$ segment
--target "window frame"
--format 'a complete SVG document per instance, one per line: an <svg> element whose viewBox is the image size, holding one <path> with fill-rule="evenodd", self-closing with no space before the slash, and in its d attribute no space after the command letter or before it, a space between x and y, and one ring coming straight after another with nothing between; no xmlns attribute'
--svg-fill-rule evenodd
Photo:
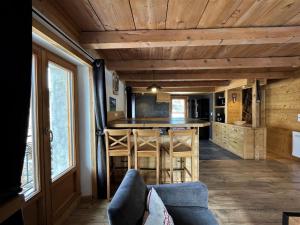
<svg viewBox="0 0 300 225"><path fill-rule="evenodd" d="M177 99L181 99L184 100L184 117L182 118L187 118L188 116L188 96L172 96L171 98L171 102L170 106L171 104L170 111L170 117L175 119L179 119L177 116L177 118L172 116L173 108L173 100Z"/></svg>

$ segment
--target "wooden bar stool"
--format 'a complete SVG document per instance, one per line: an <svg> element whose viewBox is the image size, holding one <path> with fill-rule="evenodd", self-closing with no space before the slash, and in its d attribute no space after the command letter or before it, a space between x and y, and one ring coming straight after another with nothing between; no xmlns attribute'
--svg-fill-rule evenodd
<svg viewBox="0 0 300 225"><path fill-rule="evenodd" d="M184 158L183 168L182 166L179 170L185 171L193 180L193 159L194 161L193 153L194 145L196 130L194 129L191 129L187 130L169 130L169 134L170 142L169 149L165 147L165 150L169 153L170 159L170 179L172 184L174 182L173 177L173 158L180 158L180 159ZM191 167L190 172L186 167L186 166L185 162L186 158L191 158ZM184 178L183 177L182 175L181 182L183 182Z"/></svg>
<svg viewBox="0 0 300 225"><path fill-rule="evenodd" d="M156 159L156 183L159 184L160 178L160 132L161 131L157 130L133 129L133 133L134 137L134 142L135 156L134 154L135 160L135 170L139 169L138 160L138 158L144 157L148 158L152 157Z"/></svg>
<svg viewBox="0 0 300 225"><path fill-rule="evenodd" d="M132 168L131 167L131 147L132 149L131 142L131 130L129 129L122 129L118 130L114 129L105 129L106 154L107 178L107 198L109 201L110 197L110 177L111 173L110 168L110 157L128 157L128 169Z"/></svg>

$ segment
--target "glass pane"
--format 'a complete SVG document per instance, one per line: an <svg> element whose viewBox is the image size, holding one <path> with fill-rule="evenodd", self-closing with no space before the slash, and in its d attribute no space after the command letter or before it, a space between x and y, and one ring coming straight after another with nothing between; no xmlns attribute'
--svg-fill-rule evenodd
<svg viewBox="0 0 300 225"><path fill-rule="evenodd" d="M24 161L22 174L21 181L21 185L24 193L26 197L36 191L37 191L37 168L36 164L37 162L36 158L37 154L36 124L36 106L35 94L36 72L36 57L37 56L33 55L32 60L32 86L30 106L29 120L27 136L26 143L26 147Z"/></svg>
<svg viewBox="0 0 300 225"><path fill-rule="evenodd" d="M50 130L51 154L51 168L52 180L58 176L63 173L70 168L73 164L72 127L72 97L72 88L71 83L72 75L70 71L55 64L49 61L48 70L48 78L49 100L49 108Z"/></svg>
<svg viewBox="0 0 300 225"><path fill-rule="evenodd" d="M185 116L185 100L183 99L172 99L172 117L175 118L184 118Z"/></svg>

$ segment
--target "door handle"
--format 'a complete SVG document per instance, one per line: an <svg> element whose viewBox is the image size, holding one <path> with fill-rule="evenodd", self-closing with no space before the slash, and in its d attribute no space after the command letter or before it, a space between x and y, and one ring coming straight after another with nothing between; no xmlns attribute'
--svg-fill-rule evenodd
<svg viewBox="0 0 300 225"><path fill-rule="evenodd" d="M50 128L46 128L45 130L47 135L49 134L49 141L52 142L53 140L53 133L51 129Z"/></svg>

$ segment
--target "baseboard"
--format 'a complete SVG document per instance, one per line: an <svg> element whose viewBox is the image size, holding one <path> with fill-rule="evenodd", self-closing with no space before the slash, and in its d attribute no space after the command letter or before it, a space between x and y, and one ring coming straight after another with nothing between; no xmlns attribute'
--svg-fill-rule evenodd
<svg viewBox="0 0 300 225"><path fill-rule="evenodd" d="M269 154L274 155L274 156L279 158L277 159L282 159L295 161L300 162L300 158L295 157L291 155L289 156L282 155L277 153L278 152L268 151L267 152L267 157L268 155Z"/></svg>

